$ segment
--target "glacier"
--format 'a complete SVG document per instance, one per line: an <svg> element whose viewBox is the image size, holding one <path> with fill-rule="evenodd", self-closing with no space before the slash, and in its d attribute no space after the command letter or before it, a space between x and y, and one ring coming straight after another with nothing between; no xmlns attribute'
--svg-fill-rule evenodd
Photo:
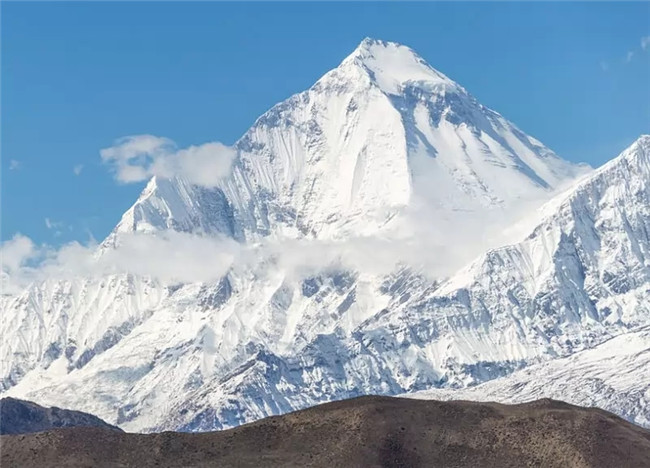
<svg viewBox="0 0 650 468"><path fill-rule="evenodd" d="M410 48L394 43L365 39L353 53L304 92L293 96L264 113L237 143L232 173L213 188L196 186L183 179L154 177L99 248L97 258L110 254L134 234L155 238L174 232L204 238L226 238L250 252L245 261L237 262L217 281L180 282L127 272L38 281L19 293L0 297L3 363L2 394L90 412L129 431L215 430L327 401L367 394L393 395L441 388L459 395L589 351L610 360L606 344L650 324L650 136L644 136L599 170L569 163L471 96L464 88L431 67ZM647 424L647 405L635 412L614 406L606 408ZM640 366L636 372L650 382L649 369ZM647 333L637 341L648 348Z"/></svg>

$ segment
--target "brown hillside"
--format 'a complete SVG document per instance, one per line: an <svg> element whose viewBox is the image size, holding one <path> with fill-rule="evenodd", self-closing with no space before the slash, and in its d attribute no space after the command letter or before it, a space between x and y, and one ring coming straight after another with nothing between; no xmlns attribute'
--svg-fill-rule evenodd
<svg viewBox="0 0 650 468"><path fill-rule="evenodd" d="M330 403L282 416L268 418L230 430L208 433L129 434L92 427L60 429L34 434L2 436L2 467L119 466L123 467L174 466L258 467L263 466L304 467L548 467L650 467L650 432L603 411L583 408L548 400L513 406L490 403L429 401L382 397L364 397Z"/></svg>

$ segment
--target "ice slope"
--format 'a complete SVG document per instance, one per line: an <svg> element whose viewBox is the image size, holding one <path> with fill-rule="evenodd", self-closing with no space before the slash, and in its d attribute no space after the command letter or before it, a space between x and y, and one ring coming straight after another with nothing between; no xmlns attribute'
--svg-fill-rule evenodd
<svg viewBox="0 0 650 468"><path fill-rule="evenodd" d="M71 405L97 415L128 430L204 430L227 427L329 400L367 394L397 394L439 387L461 388L508 375L520 368L568 356L650 323L649 245L650 199L650 136L643 136L620 156L541 208L528 234L518 243L489 251L446 281L434 281L405 267L386 277L360 272L325 271L305 279L289 278L271 262L254 266L253 270L233 271L217 285L190 284L168 290L151 315L107 349L100 348L84 366L70 370L71 359L62 355L47 368L39 365L6 393L48 404ZM633 417L641 422L647 413L640 399Z"/></svg>
<svg viewBox="0 0 650 468"><path fill-rule="evenodd" d="M611 339L593 348L559 359L531 366L504 377L475 386L461 389L434 389L403 395L420 399L494 401L506 403L520 403L545 398L551 398L586 407L597 407L619 415L642 426L650 427L650 329L646 327Z"/></svg>
<svg viewBox="0 0 650 468"><path fill-rule="evenodd" d="M124 214L113 232L104 243L111 245L118 233L123 232L137 232L148 233L170 229L182 232L191 232L210 235L209 234L221 233L235 237L233 215L228 202L222 191L193 185L180 178L168 179L153 176L134 205Z"/></svg>

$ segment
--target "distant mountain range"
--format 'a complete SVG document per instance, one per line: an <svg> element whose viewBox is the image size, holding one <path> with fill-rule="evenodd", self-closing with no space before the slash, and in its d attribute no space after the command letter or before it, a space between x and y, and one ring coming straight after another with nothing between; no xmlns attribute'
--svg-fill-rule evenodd
<svg viewBox="0 0 650 468"><path fill-rule="evenodd" d="M153 241L174 234L199 239L227 239L248 255L232 263L218 281L176 282L130 273L95 275L32 284L21 293L0 298L2 343L4 394L87 411L131 431L218 430L327 401L370 394L393 395L438 389L446 393L515 401L546 396L600 406L640 424L649 424L648 387L650 368L644 364L650 344L650 136L642 136L616 158L597 170L565 161L497 113L480 104L464 88L431 67L411 49L398 44L367 39L348 57L309 88L266 111L236 144L232 172L215 187L196 186L180 178L153 178L97 252L97 258L117 250L134 234ZM616 375L607 372L608 363L639 362L616 370ZM629 355L611 343L632 343L635 355ZM519 395L518 384L536 390ZM565 385L549 385L559 377Z"/></svg>

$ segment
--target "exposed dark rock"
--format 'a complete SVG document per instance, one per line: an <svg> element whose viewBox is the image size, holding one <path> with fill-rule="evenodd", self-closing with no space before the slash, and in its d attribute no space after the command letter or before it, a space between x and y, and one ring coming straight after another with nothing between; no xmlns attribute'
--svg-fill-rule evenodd
<svg viewBox="0 0 650 468"><path fill-rule="evenodd" d="M108 430L122 432L119 428L108 424L99 418L87 413L53 407L47 408L28 401L11 398L1 398L0 403L0 434L20 434L47 431L55 428L70 427L98 427Z"/></svg>

